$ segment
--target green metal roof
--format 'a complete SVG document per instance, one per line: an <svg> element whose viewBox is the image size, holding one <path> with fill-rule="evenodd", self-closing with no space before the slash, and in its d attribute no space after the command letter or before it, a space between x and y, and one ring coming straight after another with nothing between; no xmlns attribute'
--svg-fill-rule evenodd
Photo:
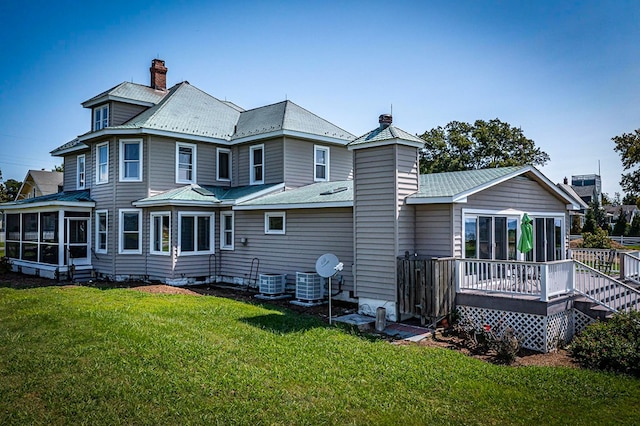
<svg viewBox="0 0 640 426"><path fill-rule="evenodd" d="M299 208L303 207L307 208L334 206L352 206L353 202L353 180L343 181L321 182L294 189L287 190L278 193L265 196L241 203L236 206L236 209L246 209L267 208L269 205L273 208Z"/></svg>
<svg viewBox="0 0 640 426"><path fill-rule="evenodd" d="M353 140L355 136L288 100L242 112L238 121L236 131L232 139L239 139L279 131L289 131L315 135L347 141Z"/></svg>
<svg viewBox="0 0 640 426"><path fill-rule="evenodd" d="M136 103L157 104L167 93L167 91L161 90L156 90L148 86L130 82L123 82L101 93L82 103L83 106L88 107L103 102L114 99L120 99L133 101Z"/></svg>
<svg viewBox="0 0 640 426"><path fill-rule="evenodd" d="M126 123L119 126L108 127L107 129L130 129L143 128L184 134L189 135L215 138L229 141L234 132L235 126L241 113L235 108L211 96L186 82L173 86L167 95L156 105L143 112Z"/></svg>
<svg viewBox="0 0 640 426"><path fill-rule="evenodd" d="M381 126L373 130L349 143L349 147L356 147L388 141L395 140L401 140L419 144L421 147L424 143L424 140L392 125L390 125L385 127Z"/></svg>
<svg viewBox="0 0 640 426"><path fill-rule="evenodd" d="M222 203L232 203L237 200L259 194L270 189L276 190L282 184L260 185L255 185L231 188L230 187L210 186L201 186L196 184L192 184L183 187L177 188L135 201L133 204L141 207L155 205L189 205L212 206L220 205Z"/></svg>
<svg viewBox="0 0 640 426"><path fill-rule="evenodd" d="M91 199L89 190L79 190L77 191L65 191L57 193L19 200L0 204L0 209L15 209L31 207L36 207L42 205L59 205L83 203L88 203L87 208L95 205L94 199Z"/></svg>
<svg viewBox="0 0 640 426"><path fill-rule="evenodd" d="M485 169L427 174L420 175L419 188L419 192L413 197L452 197L491 183L520 170L524 167L509 167Z"/></svg>

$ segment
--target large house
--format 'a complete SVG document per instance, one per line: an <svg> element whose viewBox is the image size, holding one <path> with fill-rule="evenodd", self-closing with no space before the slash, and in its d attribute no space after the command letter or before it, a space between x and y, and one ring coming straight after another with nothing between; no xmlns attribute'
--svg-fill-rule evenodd
<svg viewBox="0 0 640 426"><path fill-rule="evenodd" d="M357 301L362 312L369 313L385 306L389 320L402 319L397 292L397 258L405 256L447 257L545 262L566 259L568 232L568 212L579 208L576 201L531 166L419 175L418 158L424 141L394 126L390 115L381 115L377 127L359 138L288 100L247 111L229 101L221 101L184 81L166 89L166 68L163 60L152 60L150 86L124 82L82 103L91 113L90 130L50 152L64 160L64 190L59 193L2 204L6 217L6 252L17 270L53 277L85 273L111 280L148 279L175 285L217 281L245 284L254 282L258 274L284 274L289 285L293 283L297 272L314 271L317 258L325 253L334 253L345 266L335 279L339 299ZM525 255L516 250L524 212L533 219L534 249Z"/></svg>

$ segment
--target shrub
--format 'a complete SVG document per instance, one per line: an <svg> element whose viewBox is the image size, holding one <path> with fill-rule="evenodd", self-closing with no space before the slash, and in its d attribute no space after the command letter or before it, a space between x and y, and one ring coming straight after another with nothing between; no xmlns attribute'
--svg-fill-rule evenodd
<svg viewBox="0 0 640 426"><path fill-rule="evenodd" d="M597 322L586 327L580 335L575 338L569 348L569 354L581 365L588 368L609 371L618 372L640 377L640 312L634 311L627 313L618 313L611 319L605 322Z"/></svg>
<svg viewBox="0 0 640 426"><path fill-rule="evenodd" d="M10 272L12 268L11 267L11 260L7 257L1 257L0 260L0 274L4 274Z"/></svg>
<svg viewBox="0 0 640 426"><path fill-rule="evenodd" d="M606 231L600 228L596 227L593 232L587 232L583 233L583 239L582 248L597 248L608 249L612 247L611 244L612 242L608 235Z"/></svg>
<svg viewBox="0 0 640 426"><path fill-rule="evenodd" d="M511 327L507 327L502 330L496 329L487 324L482 325L478 324L470 318L465 318L458 322L455 327L458 334L465 342L466 345L472 352L484 354L493 354L495 361L501 364L512 364L515 360L521 348L521 341L516 335L515 331Z"/></svg>

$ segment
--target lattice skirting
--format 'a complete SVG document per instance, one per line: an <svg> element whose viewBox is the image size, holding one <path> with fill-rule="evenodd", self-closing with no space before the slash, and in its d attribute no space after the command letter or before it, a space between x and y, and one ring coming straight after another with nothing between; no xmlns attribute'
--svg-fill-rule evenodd
<svg viewBox="0 0 640 426"><path fill-rule="evenodd" d="M545 316L518 312L497 310L467 306L458 306L458 313L462 320L467 320L480 326L488 325L499 333L511 327L525 348L545 353L554 350L570 341L576 333L580 331L593 320L581 312L574 309Z"/></svg>

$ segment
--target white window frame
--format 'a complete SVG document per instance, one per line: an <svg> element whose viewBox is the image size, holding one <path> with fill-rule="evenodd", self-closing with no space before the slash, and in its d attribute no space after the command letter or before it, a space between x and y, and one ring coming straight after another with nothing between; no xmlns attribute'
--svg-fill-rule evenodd
<svg viewBox="0 0 640 426"><path fill-rule="evenodd" d="M257 145L251 146L249 150L250 168L249 172L250 176L250 185L264 184L265 178L265 157L264 144ZM261 150L261 158L262 164L260 165L262 168L262 180L255 180L255 169L257 165L254 162L254 151Z"/></svg>
<svg viewBox="0 0 640 426"><path fill-rule="evenodd" d="M235 234L235 220L233 211L224 211L220 213L220 250L234 250ZM226 229L226 217L231 217L231 229ZM231 234L231 244L229 245L226 244L226 237L227 232Z"/></svg>
<svg viewBox="0 0 640 426"><path fill-rule="evenodd" d="M95 180L96 184L101 184L108 183L109 177L109 142L105 142L96 145L96 149L95 154L96 161ZM100 156L101 148L106 147L106 159L102 159ZM105 173L101 173L101 169L104 165ZM100 160L105 160L104 162Z"/></svg>
<svg viewBox="0 0 640 426"><path fill-rule="evenodd" d="M95 213L95 252L99 254L108 254L108 237L109 233L108 218L108 210L96 210ZM103 232L105 240L105 249L100 248L100 236L101 232L100 229L100 216L104 215L105 219L105 231Z"/></svg>
<svg viewBox="0 0 640 426"><path fill-rule="evenodd" d="M96 131L100 130L108 126L109 122L109 105L107 104L102 106L98 107L93 110L93 130Z"/></svg>
<svg viewBox="0 0 640 426"><path fill-rule="evenodd" d="M232 173L232 153L230 149L224 148L216 148L216 171L217 175L216 177L218 181L231 181ZM220 156L221 153L225 153L228 154L228 166L229 176L228 178L224 178L220 176L220 163L221 165Z"/></svg>
<svg viewBox="0 0 640 426"><path fill-rule="evenodd" d="M142 254L142 209L119 209L119 230L118 234L119 238L119 254ZM124 249L124 215L127 213L137 213L138 217L138 249Z"/></svg>
<svg viewBox="0 0 640 426"><path fill-rule="evenodd" d="M176 142L176 148L175 175L175 179L176 183L188 184L196 182L196 176L197 154L197 145L188 143ZM190 163L191 171L191 179L182 179L180 176L180 148L187 148L191 150L191 165Z"/></svg>
<svg viewBox="0 0 640 426"><path fill-rule="evenodd" d="M120 139L119 160L119 180L122 182L141 182L143 174L143 143L142 139ZM133 144L136 143L139 145L138 173L139 176L136 178L129 177L125 177L125 168L124 147L129 144Z"/></svg>
<svg viewBox="0 0 640 426"><path fill-rule="evenodd" d="M86 185L86 158L85 154L81 154L76 157L76 177L77 175L76 189L79 190L85 189Z"/></svg>
<svg viewBox="0 0 640 426"><path fill-rule="evenodd" d="M282 235L286 234L286 212L265 212L264 216L265 220L265 234ZM283 221L283 225L281 230L279 229L270 229L270 217L281 217Z"/></svg>
<svg viewBox="0 0 640 426"><path fill-rule="evenodd" d="M213 254L215 251L215 213L211 212L178 212L178 256L186 256L208 254ZM182 251L182 219L185 217L194 217L194 239L193 243L194 251ZM198 251L198 217L209 217L210 228L209 231L209 250Z"/></svg>
<svg viewBox="0 0 640 426"><path fill-rule="evenodd" d="M314 181L318 182L319 181L329 181L330 179L329 175L330 165L330 148L325 146L314 145L314 165L313 169L314 177ZM322 151L326 153L325 158L327 163L318 163L318 151ZM318 177L317 172L317 167L322 165L325 169L325 178Z"/></svg>
<svg viewBox="0 0 640 426"><path fill-rule="evenodd" d="M150 230L150 253L156 255L162 255L166 256L170 255L171 251L171 211L160 211L156 212L150 212L150 222L149 226ZM155 224L155 217L162 217L160 218L168 217L169 221L168 227L169 229L168 241L168 246L166 251L162 251L162 240L160 246L160 250L154 250L156 239L156 233L154 228Z"/></svg>

